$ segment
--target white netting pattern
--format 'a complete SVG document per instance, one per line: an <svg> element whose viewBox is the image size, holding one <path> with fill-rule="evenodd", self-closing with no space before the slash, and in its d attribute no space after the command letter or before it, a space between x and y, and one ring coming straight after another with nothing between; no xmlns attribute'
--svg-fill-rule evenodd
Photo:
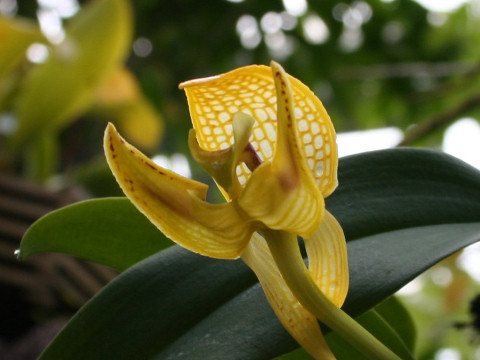
<svg viewBox="0 0 480 360"><path fill-rule="evenodd" d="M195 81L186 84L185 89L189 103L193 125L196 131L199 144L204 150L214 150L225 149L233 144L233 133L232 123L234 115L239 112L244 112L255 118L255 122L250 142L263 162L273 157L276 138L276 97L275 88L270 67L253 65L234 70L228 73L208 79ZM294 111L302 145L308 166L314 175L316 182L324 192L329 194L336 187L336 171L337 153L334 130L330 120L322 104L306 86L296 79L289 76L294 94ZM237 167L237 174L241 184L245 183L250 173L247 167L243 164Z"/></svg>

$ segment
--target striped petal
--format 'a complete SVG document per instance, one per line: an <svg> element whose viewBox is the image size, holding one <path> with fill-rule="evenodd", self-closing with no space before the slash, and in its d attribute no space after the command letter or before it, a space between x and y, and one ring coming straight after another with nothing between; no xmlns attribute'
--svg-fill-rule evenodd
<svg viewBox="0 0 480 360"><path fill-rule="evenodd" d="M248 246L242 256L242 260L254 271L260 282L268 300L277 317L285 328L300 345L316 359L321 360L331 360L335 358L325 341L316 318L305 309L297 300L283 279L278 269L267 245L263 238L259 234L254 234Z"/></svg>
<svg viewBox="0 0 480 360"><path fill-rule="evenodd" d="M322 219L324 211L324 197L317 186L304 157L299 131L295 125L293 105L293 93L288 76L278 64L272 62L272 69L277 96L277 144L272 161L264 163L253 172L238 200L240 207L253 219L260 221L271 229L282 230L298 234L304 237L309 237L318 227Z"/></svg>
<svg viewBox="0 0 480 360"><path fill-rule="evenodd" d="M304 241L309 261L309 270L315 283L330 301L338 307L342 306L347 294L349 285L349 278L347 252L345 237L342 228L335 218L327 210L320 225L310 238L305 238Z"/></svg>
<svg viewBox="0 0 480 360"><path fill-rule="evenodd" d="M114 126L109 124L105 134L104 145L108 163L118 183L126 195L139 210L168 237L178 244L194 252L211 257L229 259L239 257L248 243L252 233L251 226L240 217L232 203L218 204L210 204L204 201L208 187L203 184L180 176L170 171L160 167L120 137Z"/></svg>

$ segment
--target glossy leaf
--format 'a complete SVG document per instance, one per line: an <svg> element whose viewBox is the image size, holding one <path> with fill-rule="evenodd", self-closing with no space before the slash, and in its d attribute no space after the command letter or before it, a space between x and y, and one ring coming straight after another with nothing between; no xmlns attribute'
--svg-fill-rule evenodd
<svg viewBox="0 0 480 360"><path fill-rule="evenodd" d="M339 187L326 201L327 209L332 212L343 228L348 241L364 236L392 230L425 225L462 222L475 222L480 220L480 171L453 157L437 151L408 148L398 148L387 150L370 152L351 156L340 159L339 170Z"/></svg>
<svg viewBox="0 0 480 360"><path fill-rule="evenodd" d="M389 323L399 336L409 350L413 352L414 348L415 348L417 331L412 317L409 312L400 299L393 295L392 297L383 302L375 307L375 311Z"/></svg>
<svg viewBox="0 0 480 360"><path fill-rule="evenodd" d="M413 351L414 351L413 344L405 342L405 339L409 340L415 333L415 328L411 318L404 307L393 297L387 300L373 309L362 314L356 318L365 328L381 341L385 344L404 360L414 360ZM361 360L369 360L369 358L362 354L335 333L330 333L327 338L328 343L338 360L348 360L352 359Z"/></svg>
<svg viewBox="0 0 480 360"><path fill-rule="evenodd" d="M147 358L156 355L158 359L176 358L181 352L184 359L269 359L295 349L297 345L279 323L266 301L263 293L252 274L242 262L207 259L173 246L133 266L116 279L81 310L44 353L42 359L69 358L73 359L130 358ZM373 307L432 265L457 250L480 239L480 175L478 171L455 159L437 152L409 149L397 149L357 155L340 160L339 177L340 186L328 200L327 207L341 223L349 241L348 246L351 285L344 310L355 316Z"/></svg>
<svg viewBox="0 0 480 360"><path fill-rule="evenodd" d="M374 310L371 310L357 317L357 320L371 333L375 334L376 338L385 344L403 360L414 360L413 352L408 349L399 336L388 322ZM335 342L329 344L338 359L343 359L347 360L351 359L362 360L370 360L369 358L359 352L347 342L342 339L336 334L331 334Z"/></svg>
<svg viewBox="0 0 480 360"><path fill-rule="evenodd" d="M135 263L154 253L174 244L154 227L144 216L140 214L126 198L110 198L104 199L90 200L74 204L50 213L33 224L26 233L21 243L20 252L21 259L24 259L36 253L48 251L53 252L61 252L104 264L119 270L123 270Z"/></svg>
<svg viewBox="0 0 480 360"><path fill-rule="evenodd" d="M406 309L396 297L391 297L373 309L355 318L376 337L385 343L390 349L396 349L403 359L412 359L414 347L413 339L416 333L416 330L412 320ZM368 360L367 358L335 333L328 333L326 338L330 347L338 360ZM292 352L281 356L275 360L311 360L313 359L304 349L300 348Z"/></svg>
<svg viewBox="0 0 480 360"><path fill-rule="evenodd" d="M356 316L374 306L380 301L391 295L409 280L423 271L423 267L439 260L439 258L480 239L480 222L471 224L445 225L412 229L408 232L401 231L390 234L381 250L385 259L395 258L399 261L385 262L381 268L371 272L364 270L370 267L374 268L378 260L378 252L362 251L360 247L349 247L351 278L351 286L344 309L352 315ZM214 359L226 358L230 354L238 354L236 359L267 359L292 350L298 345L285 333L266 303L262 303L263 295L260 288L250 288L217 310L180 337L159 355L157 359L164 359L183 351L185 359L207 358ZM409 263L412 245L418 238L422 238L423 246L416 249L420 262L411 263L407 270L405 264ZM371 249L383 242L381 237L363 238L361 247ZM391 244L402 243L406 235L412 236L412 240L406 243L402 251ZM209 333L209 341L205 341L204 335ZM438 252L431 251L434 246ZM244 346L247 341L249 346Z"/></svg>
<svg viewBox="0 0 480 360"><path fill-rule="evenodd" d="M72 359L132 358L148 358L158 353L157 359L170 359L182 353L184 359L269 359L295 349L298 345L285 331L274 315L252 273L239 261L223 261L202 257L173 246L133 266L113 281L78 313L45 352L42 359L57 359L63 356ZM348 304L345 309L352 315L358 315L392 293L432 263L444 256L479 239L480 223L452 225L441 225L391 233L382 249L385 259L399 259L372 273L364 273L365 268L374 267L378 260L378 254L362 250L359 246L349 248L351 259L350 265L353 286L347 298ZM420 265L411 263L407 270L405 265L410 259L412 244L419 238L423 238L422 245L415 252L421 259ZM382 243L381 236L354 241L370 249ZM408 234L411 239L401 251L391 244L402 243ZM438 252L431 251L434 245Z"/></svg>

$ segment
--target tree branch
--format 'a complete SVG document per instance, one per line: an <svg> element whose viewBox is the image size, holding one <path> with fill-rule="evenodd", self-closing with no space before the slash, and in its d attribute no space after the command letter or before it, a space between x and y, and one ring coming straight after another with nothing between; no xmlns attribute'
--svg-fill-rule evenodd
<svg viewBox="0 0 480 360"><path fill-rule="evenodd" d="M412 128L412 130L407 132L403 140L397 146L404 146L409 145L425 137L434 131L456 120L465 113L480 105L480 93L477 93L466 99L455 107L454 107L443 113L436 115Z"/></svg>
<svg viewBox="0 0 480 360"><path fill-rule="evenodd" d="M422 62L392 63L371 65L351 67L343 67L335 73L336 78L340 80L361 80L374 79L403 78L408 77L415 78L423 75L431 77L445 77L457 75L468 75L478 70L478 64L465 61L457 61L453 62L438 62L434 63Z"/></svg>

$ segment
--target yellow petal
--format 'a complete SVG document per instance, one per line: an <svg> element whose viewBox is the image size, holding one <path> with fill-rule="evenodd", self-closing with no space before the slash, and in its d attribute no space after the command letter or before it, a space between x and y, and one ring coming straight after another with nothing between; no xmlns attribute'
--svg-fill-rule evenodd
<svg viewBox="0 0 480 360"><path fill-rule="evenodd" d="M105 151L109 165L121 188L134 205L155 225L168 237L178 244L192 251L208 256L218 258L238 258L247 245L252 233L250 226L240 217L232 203L218 204L209 204L204 201L207 190L207 186L198 182L182 177L168 170L161 168L120 137L113 125L109 123L105 135Z"/></svg>
<svg viewBox="0 0 480 360"><path fill-rule="evenodd" d="M304 237L308 237L317 229L323 216L324 208L324 200L306 163L299 139L299 131L294 125L293 95L288 76L278 64L272 62L272 69L276 87L278 112L277 139L277 144L272 161L264 163L254 171L239 198L238 204L252 218L260 221L271 229L282 230L298 234Z"/></svg>
<svg viewBox="0 0 480 360"><path fill-rule="evenodd" d="M284 281L279 271L264 239L259 234L254 234L242 257L245 262L256 274L271 306L280 321L285 328L300 345L316 359L321 360L335 359L324 339L316 318L307 311L297 300Z"/></svg>
<svg viewBox="0 0 480 360"><path fill-rule="evenodd" d="M250 218L261 222L270 229L281 230L297 234L303 237L309 237L318 227L322 219L324 211L324 199L315 187L304 185L304 177L301 177L298 184L293 188L289 188L290 184L286 184L282 182L282 176L276 172L271 163L264 163L255 170L238 199L238 204L242 209Z"/></svg>
<svg viewBox="0 0 480 360"><path fill-rule="evenodd" d="M263 65L251 65L217 76L185 82L179 85L186 91L193 126L196 131L200 146L206 150L216 150L229 146L233 143L232 126L233 115L241 111L251 115L255 120L250 141L262 160L272 159L277 137L277 100L271 68ZM294 100L294 121L299 132L299 139L308 167L314 176L316 182L325 198L337 187L337 149L335 141L335 131L328 115L321 102L306 85L289 75ZM251 173L246 166L240 166L239 181L244 185Z"/></svg>
<svg viewBox="0 0 480 360"><path fill-rule="evenodd" d="M342 228L335 218L326 210L321 224L311 237L304 239L306 249L309 262L309 269L315 282L320 289L332 303L339 307L342 306L348 292L349 278L347 252L345 237Z"/></svg>

